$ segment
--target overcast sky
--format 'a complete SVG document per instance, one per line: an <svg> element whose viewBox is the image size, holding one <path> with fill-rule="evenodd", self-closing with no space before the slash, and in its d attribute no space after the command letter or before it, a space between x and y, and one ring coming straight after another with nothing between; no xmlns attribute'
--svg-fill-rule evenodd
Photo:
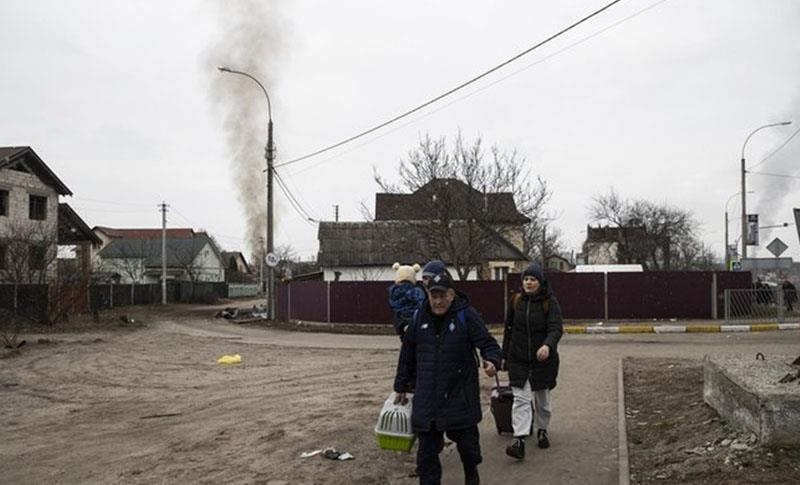
<svg viewBox="0 0 800 485"><path fill-rule="evenodd" d="M171 207L169 226L205 228L227 249L247 249L246 200L261 208L264 200L241 192L240 186L261 187L267 104L258 87L248 79L215 70L220 63L247 70L263 81L271 99L278 163L294 159L367 129L433 97L520 52L605 4L608 0L381 2L365 1L240 1L2 0L1 7L0 145L31 145L76 195L68 201L90 226L161 227L157 205L164 199ZM519 151L554 191L550 207L570 249L580 250L592 196L615 188L622 196L649 199L691 210L700 221L702 238L722 255L724 205L739 187L739 158L747 133L766 123L793 119L795 125L759 131L746 146L748 166L760 162L800 127L800 0L625 0L603 14L456 95L386 129L321 156L277 170L312 218L331 220L337 203L341 220L361 220L359 202L374 206L373 170L394 181L398 163L423 135L482 137L486 144ZM762 225L793 221L791 209L800 206L800 180L752 174L748 178L748 212L759 212ZM302 256L317 254L316 227L298 215L281 192L277 192L276 245L288 243ZM800 176L799 135L754 171ZM797 231L791 228L763 232L758 256L770 255L763 247L776 235L790 246L789 254L800 258ZM730 201L732 240L739 233L738 197Z"/></svg>

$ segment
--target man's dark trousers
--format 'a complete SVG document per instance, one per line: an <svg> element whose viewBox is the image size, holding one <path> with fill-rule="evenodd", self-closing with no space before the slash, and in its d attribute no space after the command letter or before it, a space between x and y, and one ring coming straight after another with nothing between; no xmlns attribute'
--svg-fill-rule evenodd
<svg viewBox="0 0 800 485"><path fill-rule="evenodd" d="M444 434L456 444L464 469L469 470L481 463L482 459L480 450L479 433L477 425L464 429L445 431L437 431L434 424L431 431L418 433L417 471L420 481L420 485L440 485L441 481L442 471L439 455L444 446Z"/></svg>

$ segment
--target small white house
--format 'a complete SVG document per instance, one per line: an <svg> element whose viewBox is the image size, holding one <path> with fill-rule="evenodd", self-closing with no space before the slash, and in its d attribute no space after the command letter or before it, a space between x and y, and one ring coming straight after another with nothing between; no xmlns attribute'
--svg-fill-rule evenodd
<svg viewBox="0 0 800 485"><path fill-rule="evenodd" d="M98 254L98 272L119 275L119 282L143 284L160 282L162 271L162 239L112 239ZM225 267L219 251L209 236L204 233L195 233L194 238L166 238L166 262L168 279L196 282L223 282L225 278Z"/></svg>

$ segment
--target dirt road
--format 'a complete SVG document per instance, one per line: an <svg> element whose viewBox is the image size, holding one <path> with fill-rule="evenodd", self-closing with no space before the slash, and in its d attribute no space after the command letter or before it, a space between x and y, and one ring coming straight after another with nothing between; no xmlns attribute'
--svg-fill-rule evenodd
<svg viewBox="0 0 800 485"><path fill-rule="evenodd" d="M0 446L0 483L121 483L412 484L413 456L383 452L376 447L372 431L378 411L391 387L398 343L396 337L298 333L242 327L216 320L175 318L137 330L48 336L39 344L33 336L20 355L0 360L0 412L4 418ZM534 475L550 483L616 483L616 365L619 355L701 356L710 351L763 352L796 350L800 344L800 331L752 335L566 336L562 346L562 375L554 395L553 448L543 452L536 450L524 464L511 464L501 452L507 438L496 437L489 417L482 425L485 464L481 467L485 484ZM301 459L299 453L329 446L351 452L357 459L345 463L317 457ZM461 483L460 467L452 455L444 460L450 483ZM220 355L239 353L245 362L235 367L215 364ZM487 395L490 379L481 380Z"/></svg>

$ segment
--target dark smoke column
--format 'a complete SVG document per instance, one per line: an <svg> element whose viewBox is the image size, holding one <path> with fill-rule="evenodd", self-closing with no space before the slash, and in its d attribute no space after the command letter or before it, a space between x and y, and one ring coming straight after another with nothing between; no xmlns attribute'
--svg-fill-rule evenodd
<svg viewBox="0 0 800 485"><path fill-rule="evenodd" d="M264 94L267 101L268 113L267 143L265 151L267 182L267 219L266 223L267 241L267 254L272 255L274 250L273 235L273 171L274 155L273 132L273 123L271 113L271 105L268 93L260 81L251 75L245 72L234 70L224 66L219 66L218 71L241 75L253 80L260 87ZM274 320L275 299L274 298L274 266L270 264L268 267L268 278L266 303L267 307L267 315L269 320Z"/></svg>

